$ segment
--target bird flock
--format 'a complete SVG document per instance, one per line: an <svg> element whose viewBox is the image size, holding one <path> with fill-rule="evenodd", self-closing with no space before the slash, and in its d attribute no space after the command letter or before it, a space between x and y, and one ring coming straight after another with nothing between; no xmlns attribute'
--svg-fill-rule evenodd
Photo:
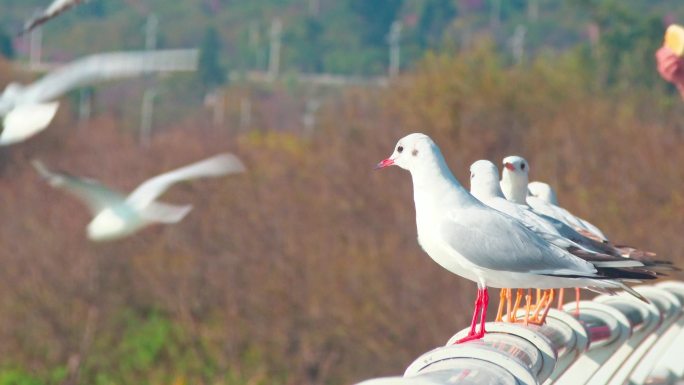
<svg viewBox="0 0 684 385"><path fill-rule="evenodd" d="M486 160L479 160L470 166L470 191L466 190L452 174L439 148L431 138L424 134L414 133L399 140L391 156L378 163L376 168L384 168L395 165L410 172L412 178L418 241L423 250L438 264L453 273L477 283L478 290L469 333L456 343L482 338L486 332L485 324L489 298L487 287L520 289L543 289L546 293L537 296L537 304L533 306L530 294L526 295L525 322L535 321L542 323L554 297L553 289L582 288L597 292L612 294L622 289L642 301L649 301L624 283L654 279L675 268L669 262L655 260L653 253L611 243L597 227L558 206L555 193L548 184L528 181L529 165L524 158L517 156L504 157L501 179L496 164ZM521 299L519 295L512 309L506 315L508 320L514 322ZM502 318L503 302L509 297L503 296L496 319Z"/></svg>
<svg viewBox="0 0 684 385"><path fill-rule="evenodd" d="M0 96L0 114L3 118L0 134L0 147L25 141L47 128L57 112L59 103L56 99L73 89L106 81L141 76L148 74L181 71L194 71L197 66L199 52L195 49L164 50L99 53L79 59L56 69L31 84L25 85L10 82ZM185 217L191 209L191 205L179 206L156 201L171 185L182 181L205 177L217 177L245 171L244 165L232 154L224 153L165 173L147 180L127 196L112 190L94 180L51 171L39 160L32 161L34 168L52 187L64 190L84 202L94 217L87 227L87 237L94 241L108 241L126 237L149 225L156 223L176 223ZM26 24L20 34L28 32L80 3L84 0L56 0Z"/></svg>
<svg viewBox="0 0 684 385"><path fill-rule="evenodd" d="M478 289L469 333L457 343L483 338L489 299L488 287L502 288L497 320L517 321L519 310L524 310L523 322L543 323L558 288L558 303L562 303L564 288L573 288L611 294L623 290L642 301L649 302L625 283L654 279L675 268L671 263L656 259L653 253L611 242L599 228L559 206L554 190L546 183L529 181L530 164L519 155L503 158L501 175L495 164L487 160L479 160L470 166L470 191L466 190L450 171L438 146L428 135L413 133L399 140L391 156L377 164L376 168L396 166L409 171L412 178L418 241L423 250L438 264L453 273L475 282ZM87 236L94 241L118 239L130 235L152 223L177 223L190 211L191 205L177 206L156 200L172 185L180 181L204 177L217 177L244 171L244 165L232 154L219 155L170 171L147 180L127 196L112 190L95 181L49 170L39 159L32 162L35 169L51 186L65 190L83 201L94 217L87 227ZM114 53L94 55L74 62L57 70L28 86L10 84L0 97L0 115L4 117L0 146L23 141L44 129L54 117L58 103L54 100L72 88L110 79L134 76L155 72L193 69L197 60L196 50ZM57 0L27 23L22 33L27 32L83 0ZM537 289L536 305L532 303L531 289ZM519 309L525 289L525 309ZM518 289L513 306L512 288Z"/></svg>

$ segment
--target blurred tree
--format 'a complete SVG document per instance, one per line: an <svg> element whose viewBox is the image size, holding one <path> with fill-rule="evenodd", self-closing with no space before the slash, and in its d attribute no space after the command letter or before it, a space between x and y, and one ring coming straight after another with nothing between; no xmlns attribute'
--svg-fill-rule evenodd
<svg viewBox="0 0 684 385"><path fill-rule="evenodd" d="M109 13L107 3L105 0L96 0L87 2L77 8L77 14L90 17L102 18L106 17Z"/></svg>
<svg viewBox="0 0 684 385"><path fill-rule="evenodd" d="M209 27L206 31L200 49L200 53L198 73L203 85L210 88L224 84L226 81L226 71L220 62L221 44L217 30L213 27Z"/></svg>
<svg viewBox="0 0 684 385"><path fill-rule="evenodd" d="M359 16L363 22L362 33L364 42L371 45L378 47L386 45L386 37L392 23L396 19L403 4L403 0L376 0L372 1L362 0L348 0L350 9Z"/></svg>
<svg viewBox="0 0 684 385"><path fill-rule="evenodd" d="M443 31L457 15L457 10L454 4L453 0L426 0L417 26L417 32L420 46L424 49L434 47L438 45L442 38Z"/></svg>
<svg viewBox="0 0 684 385"><path fill-rule="evenodd" d="M0 30L0 54L6 58L11 59L15 57L15 53L11 37L3 30Z"/></svg>
<svg viewBox="0 0 684 385"><path fill-rule="evenodd" d="M292 59L296 64L300 71L317 73L323 71L323 62L322 57L325 53L324 45L322 41L324 30L323 24L316 17L308 17L301 23L297 23L293 30L286 34L285 39L285 48L292 50Z"/></svg>

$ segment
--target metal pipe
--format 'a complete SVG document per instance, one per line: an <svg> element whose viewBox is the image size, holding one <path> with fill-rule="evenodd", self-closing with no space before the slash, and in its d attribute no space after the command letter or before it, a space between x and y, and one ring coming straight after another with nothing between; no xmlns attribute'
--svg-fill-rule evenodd
<svg viewBox="0 0 684 385"><path fill-rule="evenodd" d="M403 377L392 377L363 381L362 385L397 385L484 384L500 385L517 384L628 384L641 385L648 379L649 383L666 384L684 376L684 367L681 363L684 356L684 282L664 282L657 287L643 286L634 288L651 301L651 305L641 302L627 295L600 296L594 301L581 301L579 318L558 310L550 309L545 326L499 323L486 323L488 332L483 339L456 345L452 343L467 333L467 328L452 337L447 344L424 354L409 365ZM572 311L576 308L574 303L565 305L565 310Z"/></svg>
<svg viewBox="0 0 684 385"><path fill-rule="evenodd" d="M624 314L611 306L591 301L579 301L580 310L579 319L586 329L589 340L589 349L575 360L564 372L555 379L554 384L568 385L585 384L592 376L631 335L630 322ZM576 303L569 303L563 308L567 311L574 311Z"/></svg>
<svg viewBox="0 0 684 385"><path fill-rule="evenodd" d="M603 363L586 384L596 385L617 384L623 384L631 370L627 368L626 362L635 362L644 354L640 347L644 342L661 324L661 311L653 304L648 304L638 300L626 293L611 296L605 295L597 297L594 301L608 305L623 313L629 322L632 333L629 339L614 351L609 359ZM646 297L653 302L654 296L642 293ZM630 368L635 365L631 364Z"/></svg>
<svg viewBox="0 0 684 385"><path fill-rule="evenodd" d="M629 384L658 383L671 383L684 377L684 365L682 365L684 354L684 308L684 283L673 281L660 282L656 287L673 294L677 301L672 303L674 312L671 323L664 322L667 328L635 368L629 380Z"/></svg>

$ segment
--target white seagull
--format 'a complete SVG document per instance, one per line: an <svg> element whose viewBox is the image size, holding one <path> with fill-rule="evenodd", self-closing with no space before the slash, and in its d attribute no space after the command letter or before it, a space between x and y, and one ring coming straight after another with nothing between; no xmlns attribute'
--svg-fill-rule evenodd
<svg viewBox="0 0 684 385"><path fill-rule="evenodd" d="M672 267L623 257L619 250L610 245L585 237L566 224L553 218L545 216L536 212L527 204L519 204L506 199L500 187L499 174L497 167L491 162L487 160L478 160L470 166L470 191L472 195L488 206L511 216L520 221L547 241L579 257L592 263L601 273L601 268L609 267L622 269L621 274L626 278L632 272L640 279L645 279L644 274L650 274L653 279L658 278L658 273L649 269L668 268ZM543 323L546 314L546 310L533 314L533 322ZM502 319L503 299L509 296L509 292L501 292L502 299L497 316L497 320ZM514 318L517 308L513 308L508 315L509 320ZM553 293L546 293L548 300L546 306L550 305ZM516 298L515 304L519 303L520 299ZM535 314L541 314L541 318L537 318ZM561 295L559 302L563 300ZM521 293L519 289L518 298Z"/></svg>
<svg viewBox="0 0 684 385"><path fill-rule="evenodd" d="M509 156L503 159L504 168L502 172L501 183L502 190L507 199L520 204L528 204L536 211L545 215L561 221L574 228L589 232L604 241L608 239L596 226L590 224L588 221L578 218L562 207L547 202L535 196L531 196L528 191L529 173L529 163L523 158L519 156Z"/></svg>
<svg viewBox="0 0 684 385"><path fill-rule="evenodd" d="M616 267L644 267L644 262L623 258L618 251L610 246L585 237L563 222L536 212L528 204L520 204L506 199L500 187L498 168L493 163L487 160L478 160L470 166L470 191L472 195L488 206L520 220L529 228L546 240L559 247L563 248L580 257L591 261L597 265Z"/></svg>
<svg viewBox="0 0 684 385"><path fill-rule="evenodd" d="M528 199L530 195L550 205L562 208L559 204L556 193L549 184L537 181L528 183ZM591 223L581 218L575 216L576 219L580 221L589 232L604 240L608 239L600 229Z"/></svg>
<svg viewBox="0 0 684 385"><path fill-rule="evenodd" d="M32 162L37 171L53 187L63 189L79 198L87 205L94 217L87 227L88 238L94 241L112 240L128 236L153 223L177 223L192 209L191 205L178 206L155 201L158 197L174 184L181 181L205 177L217 177L229 174L243 172L245 168L238 158L231 154L221 154L162 174L145 181L127 196L112 190L94 180L72 176L64 173L51 172L39 161Z"/></svg>
<svg viewBox="0 0 684 385"><path fill-rule="evenodd" d="M71 8L84 2L86 0L54 0L48 7L41 11L24 25L23 29L19 33L19 35L29 32L29 31L55 17Z"/></svg>
<svg viewBox="0 0 684 385"><path fill-rule="evenodd" d="M645 299L618 280L619 276L608 277L600 273L595 266L546 241L519 221L483 204L462 187L450 171L437 145L427 135L416 133L400 139L392 155L375 166L381 168L396 165L410 172L413 180L417 228L419 244L433 260L451 272L476 282L479 288L470 330L467 336L457 342L481 338L485 333L485 320L489 299L487 287L507 288L512 287L549 289L560 287L582 287L601 292L612 293L617 290L624 289L641 299ZM479 317L481 327L476 332L476 325Z"/></svg>
<svg viewBox="0 0 684 385"><path fill-rule="evenodd" d="M26 85L10 83L0 95L0 116L4 117L0 137L0 145L7 145L23 141L45 129L53 118L58 108L57 98L75 88L115 79L139 76L153 72L192 71L197 68L198 51L194 49L118 52L98 54L79 59L53 71L33 83Z"/></svg>

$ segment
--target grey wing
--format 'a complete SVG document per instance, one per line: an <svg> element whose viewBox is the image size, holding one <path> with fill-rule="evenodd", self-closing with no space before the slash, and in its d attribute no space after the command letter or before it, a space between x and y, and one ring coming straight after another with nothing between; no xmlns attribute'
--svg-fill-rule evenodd
<svg viewBox="0 0 684 385"><path fill-rule="evenodd" d="M65 173L61 173L50 171L39 161L34 160L32 163L37 172L53 187L65 190L83 201L89 209L92 214L97 214L103 209L110 206L121 203L125 199L123 195L110 189L96 181L89 179L76 177Z"/></svg>
<svg viewBox="0 0 684 385"><path fill-rule="evenodd" d="M21 97L30 102L40 102L52 100L72 89L83 86L114 79L140 76L148 73L176 71L194 71L197 65L198 51L194 49L182 49L180 50L169 50L130 52L118 52L98 54L79 59L57 69L35 82L25 87Z"/></svg>
<svg viewBox="0 0 684 385"><path fill-rule="evenodd" d="M513 272L524 272L542 274L594 276L596 271L593 265L578 258L545 241L532 231L527 228L519 221L492 210L479 210L470 212L462 213L456 217L452 216L444 221L440 227L440 234L447 246L477 266L491 270Z"/></svg>

